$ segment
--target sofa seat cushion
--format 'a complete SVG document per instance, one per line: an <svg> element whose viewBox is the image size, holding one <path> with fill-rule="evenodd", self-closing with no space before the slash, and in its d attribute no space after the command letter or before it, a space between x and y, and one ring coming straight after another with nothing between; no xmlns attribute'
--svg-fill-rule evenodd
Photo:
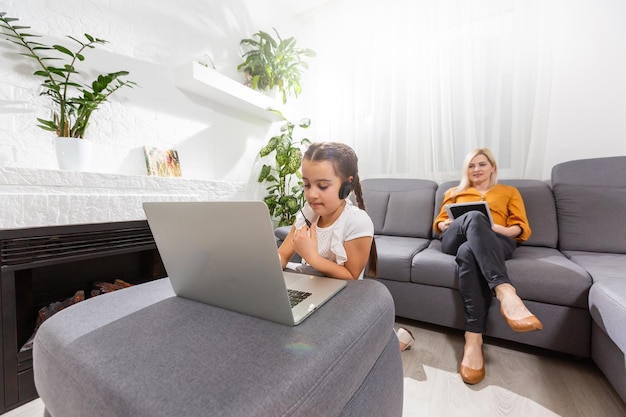
<svg viewBox="0 0 626 417"><path fill-rule="evenodd" d="M586 309L588 305L588 294L592 281L590 276L582 267L571 261L556 249L539 247L520 246L515 251L512 259L506 261L507 268L512 282L522 299L558 305L576 307Z"/></svg>
<svg viewBox="0 0 626 417"><path fill-rule="evenodd" d="M339 415L358 393L381 355L393 340L395 380L377 381L381 385L392 385L400 395L397 409L401 410L402 375L400 355L393 329L395 311L392 298L382 284L371 280L353 281L299 326L286 326L175 296L168 279L161 279L90 299L59 312L44 323L36 335L33 354L36 387L51 416L192 416L209 415L249 416L288 415Z"/></svg>
<svg viewBox="0 0 626 417"><path fill-rule="evenodd" d="M620 349L622 352L626 352L626 332L624 331L626 318L626 275L622 274L621 276L606 276L601 280L594 283L590 290L589 297L589 307L591 316L593 320L612 340Z"/></svg>
<svg viewBox="0 0 626 417"><path fill-rule="evenodd" d="M377 277L396 281L409 282L411 275L412 260L415 255L426 248L429 244L430 240L421 238L394 236L376 235L375 238L378 257L378 273Z"/></svg>
<svg viewBox="0 0 626 417"><path fill-rule="evenodd" d="M626 276L626 254L603 253L580 251L563 251L564 254L577 264L582 266L591 276L594 283L606 277Z"/></svg>
<svg viewBox="0 0 626 417"><path fill-rule="evenodd" d="M458 284L457 265L455 261L454 256L446 254L441 251L441 241L437 239L433 239L430 243L427 249L416 254L412 261L411 282L441 287L458 289Z"/></svg>
<svg viewBox="0 0 626 417"><path fill-rule="evenodd" d="M556 249L527 246L519 246L515 252L512 259L506 261L506 266L511 280L522 299L558 305L587 308L588 291L592 280L582 267L569 260ZM415 256L412 263L411 281L415 283L458 289L457 266L453 256L441 253L441 241L433 240L428 248Z"/></svg>

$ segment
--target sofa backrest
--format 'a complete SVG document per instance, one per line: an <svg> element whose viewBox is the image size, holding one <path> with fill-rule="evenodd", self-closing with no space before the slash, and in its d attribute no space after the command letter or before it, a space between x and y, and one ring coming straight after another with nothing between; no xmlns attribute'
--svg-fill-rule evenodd
<svg viewBox="0 0 626 417"><path fill-rule="evenodd" d="M626 253L626 240L623 236L626 229L626 156L597 158L569 161L555 165L552 170L552 187L557 208L559 231L559 248L563 250L573 250L597 252Z"/></svg>
<svg viewBox="0 0 626 417"><path fill-rule="evenodd" d="M557 216L555 203L551 188L547 183L539 180L523 179L500 179L498 183L514 186L519 190L524 202L528 219L532 232L531 237L522 245L529 246L539 246L556 248L558 241ZM436 193L435 213L433 219L438 214L445 192L452 187L458 185L458 181L449 181L441 184Z"/></svg>
<svg viewBox="0 0 626 417"><path fill-rule="evenodd" d="M434 207L434 199L437 183L431 180L419 179L391 178L377 178L361 180L366 209L374 224L376 234L425 238L431 238L432 215Z"/></svg>

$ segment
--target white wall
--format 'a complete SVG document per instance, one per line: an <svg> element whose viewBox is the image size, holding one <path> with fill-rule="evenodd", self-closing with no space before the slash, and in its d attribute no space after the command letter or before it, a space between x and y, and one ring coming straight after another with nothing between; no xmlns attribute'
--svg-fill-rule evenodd
<svg viewBox="0 0 626 417"><path fill-rule="evenodd" d="M62 40L66 34L90 33L111 42L88 57L87 63L96 64L100 70L130 69L132 79L142 85L139 89L123 91L93 117L90 136L96 142L98 158L93 165L94 171L124 174L145 175L142 148L146 145L177 148L180 153L184 177L188 178L247 182L251 176L257 152L272 130L268 123L238 118L211 102L191 96L174 87L170 78L170 69L203 54L210 54L220 72L236 79L242 76L234 69L240 61L238 41L260 29L269 30L273 25L283 34L295 35L306 47L306 34L298 32L298 22L280 15L291 11L288 0L189 0L181 4L167 5L147 0L97 2L80 0L0 0L0 10L19 18L21 23L32 26L34 31ZM622 99L626 96L626 44L623 40L625 34L626 2L619 0L555 0L557 21L552 47L554 51L553 74L547 145L545 150L544 177L549 178L551 168L555 163L573 159L626 154L626 116ZM47 116L47 111L37 93L38 80L32 77L28 60L15 55L16 49L3 40L0 44L0 166L55 169L51 139L33 123L36 116Z"/></svg>
<svg viewBox="0 0 626 417"><path fill-rule="evenodd" d="M544 177L549 179L551 168L554 164L568 160L607 156L626 155L626 28L626 3L622 0L558 0L558 22L555 28L553 85L549 118L548 141L545 160Z"/></svg>
<svg viewBox="0 0 626 417"><path fill-rule="evenodd" d="M184 178L247 182L258 151L272 130L271 124L252 117L241 117L206 99L182 91L172 84L172 69L206 53L212 58L218 71L234 79L243 81L243 76L235 70L240 61L239 41L259 30L268 30L273 26L282 31L280 11L267 5L272 1L228 0L192 0L174 4L144 0L110 0L101 2L78 0L0 0L0 10L20 19L19 24L31 26L32 32L52 37L52 42L72 45L65 35L81 38L84 32L108 40L108 44L86 53L84 73L91 73L90 66L101 72L130 70L130 79L140 84L140 88L120 90L94 114L87 135L94 143L93 171L118 174L146 175L143 145L178 149ZM51 134L36 127L35 117L49 117L48 101L39 96L39 78L32 76L34 62L15 53L23 51L3 39L0 43L0 167L56 169Z"/></svg>

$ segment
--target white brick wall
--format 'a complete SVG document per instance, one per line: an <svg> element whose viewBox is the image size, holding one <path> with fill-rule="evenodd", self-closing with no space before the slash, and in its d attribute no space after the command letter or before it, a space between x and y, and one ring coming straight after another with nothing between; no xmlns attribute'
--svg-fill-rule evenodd
<svg viewBox="0 0 626 417"><path fill-rule="evenodd" d="M16 54L22 50L0 38L0 227L5 228L142 219L141 201L150 200L205 200L259 198L259 192L251 178L256 178L258 168L257 153L277 127L265 121L235 115L210 99L186 93L175 86L173 69L202 55L210 55L220 73L236 80L244 76L235 69L240 60L239 40L259 30L268 30L282 21L272 0L245 0L229 2L211 2L192 0L171 7L149 0L110 0L103 2L76 0L0 0L0 10L20 19L19 24L31 26L30 32L46 35L45 42L72 45L65 35L81 38L84 32L108 40L108 44L87 52L82 74L92 74L124 69L130 71L130 79L140 84L140 88L120 90L92 116L88 136L93 142L93 159L89 173L58 172L52 135L36 127L36 117L49 117L48 99L39 96L39 78L32 76L34 61ZM184 178L156 178L146 176L143 146L178 149Z"/></svg>
<svg viewBox="0 0 626 417"><path fill-rule="evenodd" d="M192 201L215 200L238 200L245 199L245 184L225 181L192 180L177 178L169 178L74 172L20 168L0 168L0 228L15 228L83 223L137 220L146 218L140 204L145 201Z"/></svg>

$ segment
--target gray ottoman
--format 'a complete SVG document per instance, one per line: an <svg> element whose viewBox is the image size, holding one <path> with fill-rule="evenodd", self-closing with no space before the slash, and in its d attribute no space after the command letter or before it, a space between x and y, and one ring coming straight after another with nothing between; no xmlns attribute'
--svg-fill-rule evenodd
<svg viewBox="0 0 626 417"><path fill-rule="evenodd" d="M125 417L160 416L402 416L403 376L398 342L393 331L394 307L391 296L382 284L370 280L349 282L348 286L299 326L289 327L174 296L167 278L92 298L62 311L43 323L37 334L33 352L35 384L49 415L54 417L89 416Z"/></svg>

